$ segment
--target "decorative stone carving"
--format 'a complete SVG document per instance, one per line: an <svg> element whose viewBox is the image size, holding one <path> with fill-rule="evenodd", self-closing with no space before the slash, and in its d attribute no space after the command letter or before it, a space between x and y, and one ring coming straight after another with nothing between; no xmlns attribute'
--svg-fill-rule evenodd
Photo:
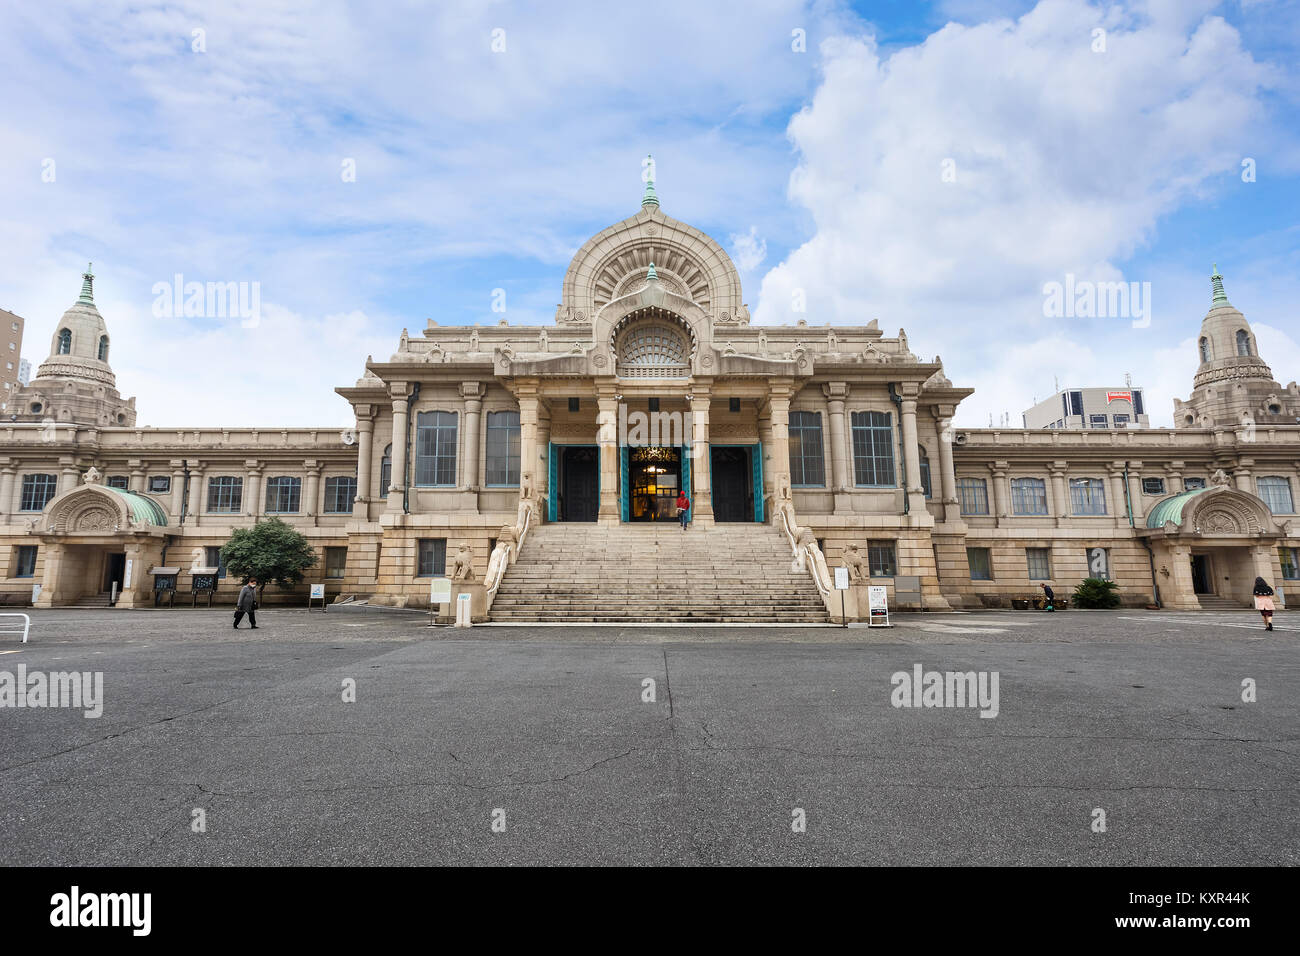
<svg viewBox="0 0 1300 956"><path fill-rule="evenodd" d="M467 542L461 541L452 560L449 576L453 581L474 581L475 577L472 565L472 552Z"/></svg>
<svg viewBox="0 0 1300 956"><path fill-rule="evenodd" d="M90 507L75 515L70 522L70 530L84 532L112 532L118 529L116 516L105 507Z"/></svg>
<svg viewBox="0 0 1300 956"><path fill-rule="evenodd" d="M1243 529L1236 516L1226 510L1216 509L1207 512L1198 519L1200 530L1204 533L1230 535L1239 535L1243 533Z"/></svg>
<svg viewBox="0 0 1300 956"><path fill-rule="evenodd" d="M198 569L206 568L206 560L205 549L202 547L194 547L191 552L191 564L190 569L192 574Z"/></svg>
<svg viewBox="0 0 1300 956"><path fill-rule="evenodd" d="M1210 484L1218 486L1231 486L1231 477L1221 468L1215 470L1210 479Z"/></svg>
<svg viewBox="0 0 1300 956"><path fill-rule="evenodd" d="M91 485L97 484L101 479L101 473L92 464L88 469L83 476L83 483Z"/></svg>
<svg viewBox="0 0 1300 956"><path fill-rule="evenodd" d="M858 545L854 543L850 543L845 547L842 559L849 571L851 580L858 581L866 581L869 577L869 567Z"/></svg>

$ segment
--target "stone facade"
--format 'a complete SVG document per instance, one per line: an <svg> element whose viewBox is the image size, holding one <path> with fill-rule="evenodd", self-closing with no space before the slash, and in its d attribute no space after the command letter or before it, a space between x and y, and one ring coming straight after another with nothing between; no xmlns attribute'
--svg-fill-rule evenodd
<svg viewBox="0 0 1300 956"><path fill-rule="evenodd" d="M1204 333L1218 351L1243 328L1251 346L1247 364L1232 361L1233 398L1223 398L1220 357L1207 359L1179 429L953 429L956 407L972 392L947 380L941 359L916 356L903 329L888 336L877 326L751 326L738 275L724 249L702 232L663 213L651 186L639 211L588 240L568 266L554 325L441 325L432 320L414 336L404 330L391 357L366 360L362 378L337 390L355 409L355 429L154 428L134 425L134 405L117 394L87 273L82 297L56 328L51 354L23 398L42 406L0 427L0 590L6 601L50 605L96 600L116 581L126 607L151 602L149 569L191 566L238 529L274 511L309 537L322 559L302 588L324 581L329 596L352 595L396 606L425 606L431 577L453 575L480 619L491 615L495 591L539 525L570 521L608 526L669 517L675 488L687 489L702 548L718 523L774 525L785 537L793 565L810 575L835 616L840 600L829 589L829 570L843 562L855 569L849 616L865 615L865 586L916 580L916 595L895 602L931 609L1004 605L1035 594L1044 580L1066 595L1080 579L1102 573L1117 582L1124 603L1193 608L1210 595L1244 604L1256 573L1281 589L1291 578L1300 535L1289 502L1300 479L1293 385L1281 390L1256 352L1245 317L1215 300ZM228 580L217 598L231 601L239 582ZM1245 424L1240 413L1267 413Z"/></svg>

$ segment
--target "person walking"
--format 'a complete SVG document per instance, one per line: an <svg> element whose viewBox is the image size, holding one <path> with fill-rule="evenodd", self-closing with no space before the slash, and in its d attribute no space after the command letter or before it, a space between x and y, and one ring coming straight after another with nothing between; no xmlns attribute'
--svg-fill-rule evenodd
<svg viewBox="0 0 1300 956"><path fill-rule="evenodd" d="M685 490L681 489L677 497L676 504L677 514L679 518L683 532L686 530L689 517L690 502L686 495Z"/></svg>
<svg viewBox="0 0 1300 956"><path fill-rule="evenodd" d="M258 629L255 616L255 611L257 607L257 587L258 583L255 578L250 578L240 591L238 596L234 619L233 627L237 629L243 616L247 614L252 629Z"/></svg>
<svg viewBox="0 0 1300 956"><path fill-rule="evenodd" d="M1261 614L1268 632L1273 630L1272 618L1275 609L1273 597L1275 592L1261 577L1257 577L1253 589L1255 607Z"/></svg>
<svg viewBox="0 0 1300 956"><path fill-rule="evenodd" d="M1041 584L1044 595L1044 611L1054 612L1054 590L1045 582Z"/></svg>

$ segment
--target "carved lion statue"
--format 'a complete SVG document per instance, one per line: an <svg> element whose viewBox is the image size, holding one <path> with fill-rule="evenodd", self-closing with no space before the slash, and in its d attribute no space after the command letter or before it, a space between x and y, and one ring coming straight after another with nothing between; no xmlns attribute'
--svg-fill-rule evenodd
<svg viewBox="0 0 1300 956"><path fill-rule="evenodd" d="M845 565L849 570L851 579L857 581L867 580L869 576L869 567L857 544L851 543L845 546L842 558Z"/></svg>
<svg viewBox="0 0 1300 956"><path fill-rule="evenodd" d="M467 542L461 542L452 560L449 576L452 580L461 581L473 581L475 577L472 565L472 552Z"/></svg>

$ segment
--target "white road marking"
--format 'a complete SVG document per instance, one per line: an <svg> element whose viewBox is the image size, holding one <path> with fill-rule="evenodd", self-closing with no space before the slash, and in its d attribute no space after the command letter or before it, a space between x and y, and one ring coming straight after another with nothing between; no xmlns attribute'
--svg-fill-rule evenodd
<svg viewBox="0 0 1300 956"><path fill-rule="evenodd" d="M1265 630L1262 624L1258 622L1248 623L1238 623L1208 620L1199 620L1189 617L1171 617L1164 619L1170 623L1183 624L1190 624L1209 627L1230 627L1263 631ZM1300 627L1288 626L1274 623L1274 631L1300 631ZM1128 617L1121 617L1122 620L1143 621L1150 623L1154 618Z"/></svg>
<svg viewBox="0 0 1300 956"><path fill-rule="evenodd" d="M990 626L976 627L963 627L934 623L909 622L903 626L934 633L953 633L982 634L1005 633L1005 629Z"/></svg>
<svg viewBox="0 0 1300 956"><path fill-rule="evenodd" d="M7 654L12 654L21 652L21 649L16 649L14 650L0 651L0 655Z"/></svg>

